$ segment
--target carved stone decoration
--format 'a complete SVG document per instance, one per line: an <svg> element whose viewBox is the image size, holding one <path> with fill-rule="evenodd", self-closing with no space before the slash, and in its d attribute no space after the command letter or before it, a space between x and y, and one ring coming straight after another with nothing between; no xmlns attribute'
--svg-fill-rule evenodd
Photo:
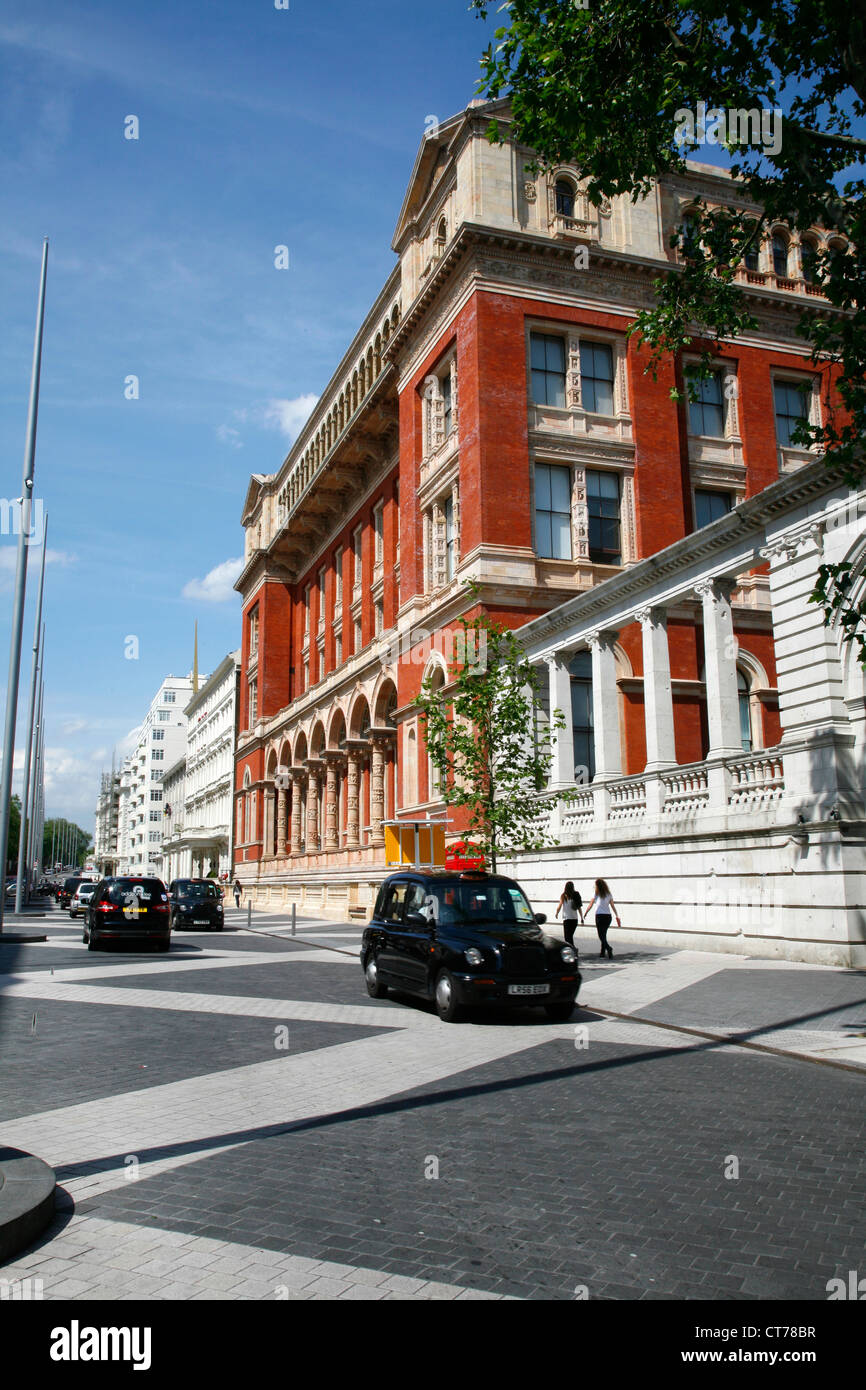
<svg viewBox="0 0 866 1390"><path fill-rule="evenodd" d="M297 855L301 854L302 836L301 814L302 808L302 788L305 774L297 770L292 770L291 831L290 847L292 855Z"/></svg>
<svg viewBox="0 0 866 1390"><path fill-rule="evenodd" d="M527 203L535 203L537 198L537 190L535 182L527 179L524 183L524 193Z"/></svg>
<svg viewBox="0 0 866 1390"><path fill-rule="evenodd" d="M432 586L434 590L444 585L447 581L447 550L445 508L442 500L433 504L432 513Z"/></svg>
<svg viewBox="0 0 866 1390"><path fill-rule="evenodd" d="M372 743L371 772L371 843L373 847L382 848L385 842L383 825L384 815L384 777L386 740L374 736Z"/></svg>
<svg viewBox="0 0 866 1390"><path fill-rule="evenodd" d="M339 846L337 820L337 780L339 759L328 755L326 762L326 791L325 814L325 850L336 850Z"/></svg>
<svg viewBox="0 0 866 1390"><path fill-rule="evenodd" d="M598 212L601 217L610 218L612 214L612 204L610 198L604 197L598 207Z"/></svg>
<svg viewBox="0 0 866 1390"><path fill-rule="evenodd" d="M308 773L307 809L306 843L307 853L317 852L319 845L319 773L311 767Z"/></svg>
<svg viewBox="0 0 866 1390"><path fill-rule="evenodd" d="M276 852L278 856L285 856L287 845L287 793L284 786L279 786L277 793Z"/></svg>
<svg viewBox="0 0 866 1390"><path fill-rule="evenodd" d="M360 843L359 827L360 823L359 812L359 796L361 752L357 750L353 750L348 753L347 766L347 806L346 829L346 848L357 848Z"/></svg>
<svg viewBox="0 0 866 1390"><path fill-rule="evenodd" d="M570 334L568 338L568 358L566 384L566 406L571 409L579 409L581 405L581 382L579 337Z"/></svg>
<svg viewBox="0 0 866 1390"><path fill-rule="evenodd" d="M629 563L634 561L638 558L637 553L634 490L634 482L632 473L627 473L623 476L622 485L621 524L622 536L622 557L623 563Z"/></svg>
<svg viewBox="0 0 866 1390"><path fill-rule="evenodd" d="M585 469L579 466L574 468L572 486L572 506L574 555L579 559L589 560L589 519L587 499Z"/></svg>

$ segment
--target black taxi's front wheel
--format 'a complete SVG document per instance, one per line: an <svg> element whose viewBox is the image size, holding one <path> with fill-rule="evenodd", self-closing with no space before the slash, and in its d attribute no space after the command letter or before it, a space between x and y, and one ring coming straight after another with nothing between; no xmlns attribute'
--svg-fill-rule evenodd
<svg viewBox="0 0 866 1390"><path fill-rule="evenodd" d="M371 953L365 966L364 972L367 991L369 996L375 999L381 999L386 997L388 992L387 986L383 984L379 977L375 956Z"/></svg>
<svg viewBox="0 0 866 1390"><path fill-rule="evenodd" d="M442 970L437 978L434 993L436 1006L439 1017L446 1022L457 1022L463 1014L463 1008L457 1001L453 978L447 970Z"/></svg>

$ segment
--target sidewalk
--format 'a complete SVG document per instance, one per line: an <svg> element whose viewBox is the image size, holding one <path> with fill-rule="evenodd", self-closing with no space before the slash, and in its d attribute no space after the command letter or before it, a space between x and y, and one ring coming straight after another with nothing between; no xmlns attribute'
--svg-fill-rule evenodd
<svg viewBox="0 0 866 1390"><path fill-rule="evenodd" d="M583 981L579 1002L582 1009L612 1014L671 1028L692 1030L709 1037L722 1037L791 1055L866 1069L866 972L832 967L722 953L653 948L630 943L626 933L617 933L617 953L612 961L603 962L597 957L594 940L576 938ZM296 939L358 955L364 924L297 917ZM283 912L254 911L253 930L275 935L290 934L291 921ZM227 912L226 923L236 929L246 927L246 912Z"/></svg>

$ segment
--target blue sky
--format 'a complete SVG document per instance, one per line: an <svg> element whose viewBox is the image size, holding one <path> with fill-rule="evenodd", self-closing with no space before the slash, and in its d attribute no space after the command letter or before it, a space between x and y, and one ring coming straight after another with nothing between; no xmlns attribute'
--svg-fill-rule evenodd
<svg viewBox="0 0 866 1390"><path fill-rule="evenodd" d="M42 237L51 239L35 493L48 515L46 704L48 811L91 827L99 773L142 717L163 676L191 668L194 621L199 620L201 669L210 671L239 641L239 599L230 589L243 544L239 516L250 473L274 471L395 262L389 243L415 155L430 114L444 120L473 98L486 31L463 0L378 0L372 4L291 0L288 12L265 0L153 0L145 6L30 0L0 7L0 232L0 496L19 496ZM0 684L5 698L15 538L0 535ZM39 550L32 548L20 706L25 709ZM290 270L274 269L274 246L289 246ZM139 140L123 138L128 115L139 117ZM139 400L124 399L125 380L139 377ZM138 637L139 660L124 658L127 637Z"/></svg>

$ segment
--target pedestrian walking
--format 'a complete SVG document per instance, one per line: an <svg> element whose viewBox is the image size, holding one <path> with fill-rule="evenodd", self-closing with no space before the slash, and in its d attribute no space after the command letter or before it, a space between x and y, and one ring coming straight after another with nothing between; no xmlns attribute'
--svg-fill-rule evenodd
<svg viewBox="0 0 866 1390"><path fill-rule="evenodd" d="M240 903L242 891L241 885L238 879L236 878L233 884L233 891L235 900L236 908L240 908Z"/></svg>
<svg viewBox="0 0 866 1390"><path fill-rule="evenodd" d="M559 901L555 915L558 919L561 909L565 940L570 946L574 947L574 935L578 920L583 924L582 901L580 893L576 891L572 881L567 881Z"/></svg>
<svg viewBox="0 0 866 1390"><path fill-rule="evenodd" d="M598 878L595 882L595 892L592 900L587 908L587 915L596 904L595 924L601 945L600 956L612 959L614 954L607 940L607 933L611 923L611 913L616 917L617 925L621 929L621 921L609 888L604 879Z"/></svg>

